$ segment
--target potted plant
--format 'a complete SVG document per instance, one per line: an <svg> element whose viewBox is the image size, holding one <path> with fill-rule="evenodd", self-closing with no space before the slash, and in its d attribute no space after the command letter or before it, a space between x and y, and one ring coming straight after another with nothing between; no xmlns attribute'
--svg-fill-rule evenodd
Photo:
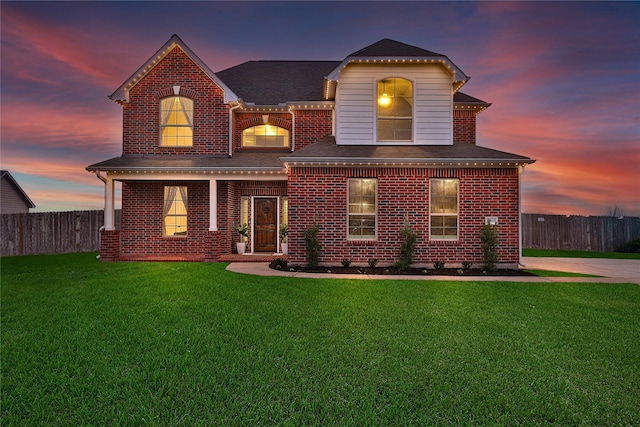
<svg viewBox="0 0 640 427"><path fill-rule="evenodd" d="M248 230L248 225L249 224L245 223L235 227L236 231L241 235L241 241L236 244L237 248L237 253L240 254L244 254L246 249L246 240L248 236L249 231Z"/></svg>
<svg viewBox="0 0 640 427"><path fill-rule="evenodd" d="M279 233L281 241L281 247L283 255L288 253L288 237L287 239L288 231L288 224L284 223L281 223Z"/></svg>

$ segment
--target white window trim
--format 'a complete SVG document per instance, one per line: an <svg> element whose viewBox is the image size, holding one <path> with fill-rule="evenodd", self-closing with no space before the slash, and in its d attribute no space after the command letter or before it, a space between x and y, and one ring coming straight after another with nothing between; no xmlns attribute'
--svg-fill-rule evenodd
<svg viewBox="0 0 640 427"><path fill-rule="evenodd" d="M159 108L159 147L180 149L191 148L193 147L194 137L194 125L193 125L196 107L194 99L184 96L175 94L175 95L168 96L160 99ZM181 98L190 100L192 104L192 110L191 123L188 125L165 125L163 122L163 112L162 105L163 101L171 98ZM163 144L163 131L165 127L187 127L191 129L191 145L183 145Z"/></svg>
<svg viewBox="0 0 640 427"><path fill-rule="evenodd" d="M366 178L347 178L346 197L346 235L348 241L376 241L378 238L378 220L379 216L378 211L378 177ZM350 182L355 181L370 179L376 181L375 204L375 214L363 214L366 215L373 216L375 224L374 229L374 237L351 237L349 233L349 222L351 215L364 215L362 214L351 214L349 211L349 190Z"/></svg>
<svg viewBox="0 0 640 427"><path fill-rule="evenodd" d="M397 75L385 76L387 77L376 78L373 83L374 122L373 131L375 143L381 145L403 145L415 143L416 127L416 120L415 118L416 114L415 110L416 106L416 84L414 79L412 79ZM382 140L378 138L378 121L379 117L378 108L379 110L377 87L379 81L392 78L400 78L410 82L411 83L413 103L411 118L411 139L407 140Z"/></svg>
<svg viewBox="0 0 640 427"><path fill-rule="evenodd" d="M460 229L460 187L461 187L459 178L442 178L434 177L429 179L429 198L428 203L429 225L428 223L429 239L431 241L438 241L443 242L450 241L452 242L459 241ZM431 231L431 218L434 216L441 217L450 216L454 216L454 214L435 214L431 213L431 200L433 192L431 191L432 187L432 182L435 180L455 180L458 182L457 189L457 212L455 215L457 220L456 233L456 237L446 237L432 236Z"/></svg>
<svg viewBox="0 0 640 427"><path fill-rule="evenodd" d="M241 141L241 147L245 148L282 149L287 149L291 147L291 131L288 129L278 125L268 124L261 124L253 126L248 127L244 129L242 129L240 137ZM258 127L263 126L267 126L267 125L275 128L284 130L286 133L286 145L279 146L257 145L246 145L244 140L245 136L245 131Z"/></svg>

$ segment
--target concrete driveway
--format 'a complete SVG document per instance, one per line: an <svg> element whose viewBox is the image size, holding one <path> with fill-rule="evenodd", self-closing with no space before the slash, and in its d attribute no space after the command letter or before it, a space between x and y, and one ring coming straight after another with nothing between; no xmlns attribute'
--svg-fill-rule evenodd
<svg viewBox="0 0 640 427"><path fill-rule="evenodd" d="M631 282L640 284L640 260L625 260L611 259L589 258L563 258L541 257L523 257L523 262L527 269L536 269L580 273L597 275L612 278L619 278L621 282Z"/></svg>

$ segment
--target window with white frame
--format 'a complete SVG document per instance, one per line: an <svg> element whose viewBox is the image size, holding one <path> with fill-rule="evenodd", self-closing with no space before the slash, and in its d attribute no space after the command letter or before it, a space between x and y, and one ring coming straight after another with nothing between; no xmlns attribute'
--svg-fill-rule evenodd
<svg viewBox="0 0 640 427"><path fill-rule="evenodd" d="M459 179L447 179L435 178L430 180L430 238L433 240L455 240L458 238L459 216Z"/></svg>
<svg viewBox="0 0 640 427"><path fill-rule="evenodd" d="M187 147L193 145L193 101L189 98L178 96L172 96L161 100L161 146L178 147Z"/></svg>
<svg viewBox="0 0 640 427"><path fill-rule="evenodd" d="M413 116L413 86L411 81L402 78L394 77L377 81L377 141L412 141Z"/></svg>
<svg viewBox="0 0 640 427"><path fill-rule="evenodd" d="M243 130L242 135L242 147L268 147L272 148L289 147L289 130L273 125L266 124L252 127Z"/></svg>
<svg viewBox="0 0 640 427"><path fill-rule="evenodd" d="M183 236L187 234L187 186L166 186L164 189L164 201L163 214L164 236Z"/></svg>
<svg viewBox="0 0 640 427"><path fill-rule="evenodd" d="M348 239L376 239L377 193L377 179L373 178L368 178L364 179L348 179Z"/></svg>

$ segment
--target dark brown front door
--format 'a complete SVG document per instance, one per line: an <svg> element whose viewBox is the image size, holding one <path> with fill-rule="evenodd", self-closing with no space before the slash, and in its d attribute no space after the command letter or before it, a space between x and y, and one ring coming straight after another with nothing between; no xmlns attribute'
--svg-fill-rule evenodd
<svg viewBox="0 0 640 427"><path fill-rule="evenodd" d="M277 244L277 198L256 198L254 201L254 252L276 252Z"/></svg>

